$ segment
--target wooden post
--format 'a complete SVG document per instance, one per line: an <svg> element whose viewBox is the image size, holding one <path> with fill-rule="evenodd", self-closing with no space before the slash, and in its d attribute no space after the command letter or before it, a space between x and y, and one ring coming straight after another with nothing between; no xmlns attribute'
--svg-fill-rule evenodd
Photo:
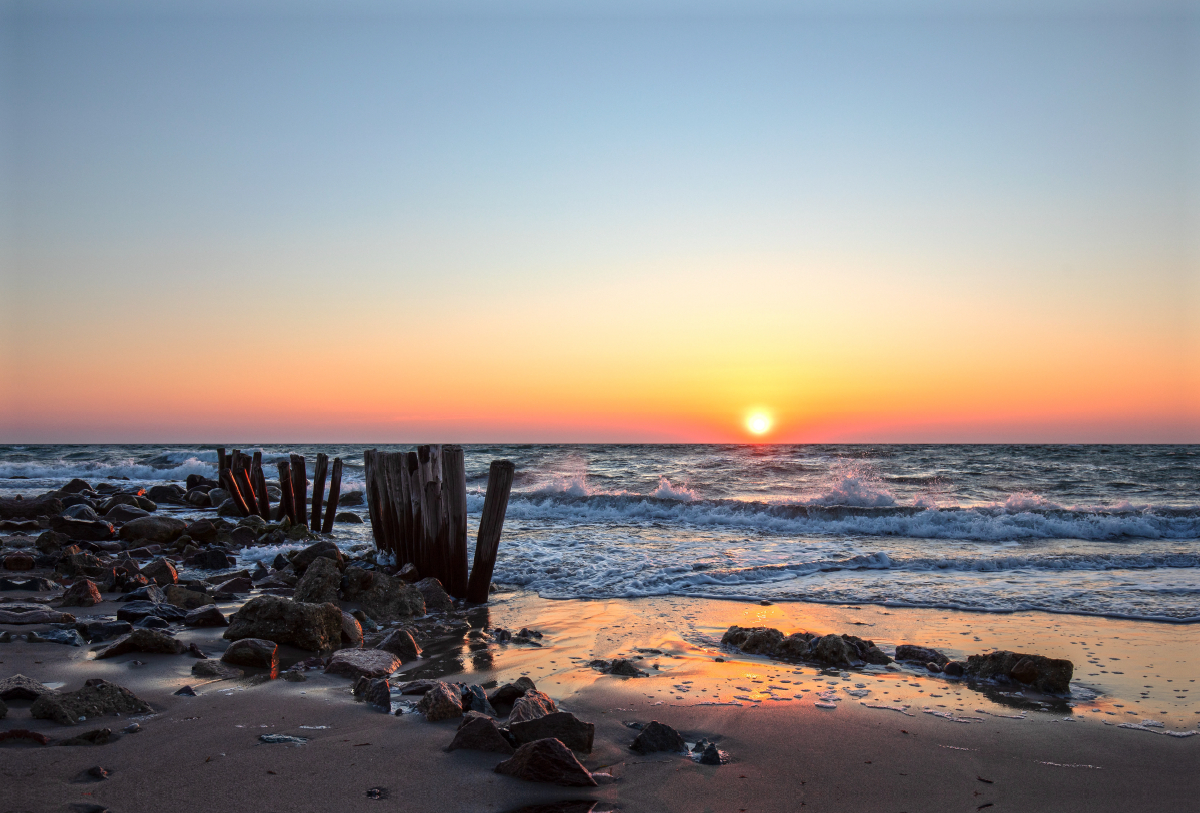
<svg viewBox="0 0 1200 813"><path fill-rule="evenodd" d="M343 464L340 457L336 457L333 462L330 482L329 495L324 517L322 532L327 534L332 532L335 516L337 512Z"/></svg>
<svg viewBox="0 0 1200 813"><path fill-rule="evenodd" d="M248 515L258 514L258 507L251 479L249 466L251 458L239 452L237 458L232 467L231 472L249 512Z"/></svg>
<svg viewBox="0 0 1200 813"><path fill-rule="evenodd" d="M434 480L424 483L424 498L422 508L422 514L424 525L424 535L427 545L426 555L428 572L422 570L420 575L433 577L446 584L445 563L441 518L442 510L442 484Z"/></svg>
<svg viewBox="0 0 1200 813"><path fill-rule="evenodd" d="M385 505L389 535L390 552L397 557L397 563L402 565L408 561L406 557L407 537L407 530L404 525L404 513L402 501L403 493L403 477L404 455L398 451L385 455L384 472L388 490Z"/></svg>
<svg viewBox="0 0 1200 813"><path fill-rule="evenodd" d="M270 500L264 473L261 464L261 453L256 453L252 473L252 481L258 506L258 514L268 521L271 519Z"/></svg>
<svg viewBox="0 0 1200 813"><path fill-rule="evenodd" d="M364 451L364 475L369 517L371 523L373 539L378 550L384 550L383 533L379 509L381 497L378 492L375 471L378 465L378 450L371 449Z"/></svg>
<svg viewBox="0 0 1200 813"><path fill-rule="evenodd" d="M217 447L218 459L218 481L220 478L220 473L224 471L227 467L226 452L225 447Z"/></svg>
<svg viewBox="0 0 1200 813"><path fill-rule="evenodd" d="M323 453L318 453L314 472L312 504L310 523L310 529L315 532L320 532L322 523L322 511L328 463L328 456Z"/></svg>
<svg viewBox="0 0 1200 813"><path fill-rule="evenodd" d="M307 478L305 457L294 453L289 455L292 484L292 498L296 516L292 519L294 524L304 524L307 517Z"/></svg>
<svg viewBox="0 0 1200 813"><path fill-rule="evenodd" d="M446 591L456 598L466 598L468 581L466 477L464 452L461 446L449 445L442 448L443 501L445 508L447 547Z"/></svg>
<svg viewBox="0 0 1200 813"><path fill-rule="evenodd" d="M468 602L478 604L487 602L503 524L515 471L513 463L506 460L492 461L489 473L488 485L479 526L473 567L470 574L467 596Z"/></svg>
<svg viewBox="0 0 1200 813"><path fill-rule="evenodd" d="M292 479L289 462L279 461L277 466L281 496L279 509L280 513L279 520L285 515L294 523L296 514L292 492Z"/></svg>
<svg viewBox="0 0 1200 813"><path fill-rule="evenodd" d="M406 515L411 527L411 537L412 559L421 577L427 575L425 571L426 561L424 528L421 508L422 500L422 488L420 476L419 455L415 452L407 452L404 456L404 465L409 483L409 504Z"/></svg>
<svg viewBox="0 0 1200 813"><path fill-rule="evenodd" d="M241 490L232 469L226 469L223 473L223 478L222 483L224 487L229 493L233 501L241 516L249 516L250 512L249 508L241 492Z"/></svg>

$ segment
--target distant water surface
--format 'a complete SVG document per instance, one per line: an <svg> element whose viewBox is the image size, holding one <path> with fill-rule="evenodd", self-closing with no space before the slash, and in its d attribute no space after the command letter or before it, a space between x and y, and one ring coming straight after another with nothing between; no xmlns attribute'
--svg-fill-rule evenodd
<svg viewBox="0 0 1200 813"><path fill-rule="evenodd" d="M1200 620L1200 446L708 445L475 445L466 447L471 512L478 515L490 460L508 457L518 468L495 580L525 586L548 598L673 595L944 607L992 611L1035 609L1161 620ZM146 485L215 472L216 451L208 446L8 446L0 446L0 494L38 493L78 476L95 483L121 477ZM347 462L344 489L362 487L362 445L258 446L269 463L298 451L312 463L318 450ZM338 526L347 544L369 538L369 526ZM275 556L275 549L251 549L248 558Z"/></svg>

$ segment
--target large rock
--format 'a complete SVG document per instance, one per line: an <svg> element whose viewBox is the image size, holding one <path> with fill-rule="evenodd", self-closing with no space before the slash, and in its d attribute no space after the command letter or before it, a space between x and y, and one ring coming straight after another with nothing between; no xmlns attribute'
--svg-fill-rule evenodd
<svg viewBox="0 0 1200 813"><path fill-rule="evenodd" d="M902 644L896 647L895 661L914 661L922 664L933 663L943 666L951 660L938 650L916 645Z"/></svg>
<svg viewBox="0 0 1200 813"><path fill-rule="evenodd" d="M854 648L836 634L828 634L813 641L809 651L809 659L828 666L843 667L849 667L855 664L857 654Z"/></svg>
<svg viewBox="0 0 1200 813"><path fill-rule="evenodd" d="M195 541L202 543L209 543L214 541L221 532L216 523L209 519L201 519L188 524L184 532Z"/></svg>
<svg viewBox="0 0 1200 813"><path fill-rule="evenodd" d="M91 520L75 519L63 516L56 516L50 518L50 526L52 530L65 535L72 539L90 541L103 541L113 538L115 534L114 526L109 522L102 520Z"/></svg>
<svg viewBox="0 0 1200 813"><path fill-rule="evenodd" d="M220 627L228 626L229 622L215 604L207 604L189 611L182 622L188 627Z"/></svg>
<svg viewBox="0 0 1200 813"><path fill-rule="evenodd" d="M509 730L519 743L523 744L549 738L555 738L574 751L590 753L593 746L595 728L594 724L581 721L571 713L559 711L529 720L509 723Z"/></svg>
<svg viewBox="0 0 1200 813"><path fill-rule="evenodd" d="M102 597L95 583L87 579L77 581L64 593L61 605L65 607L70 606L89 607L101 602Z"/></svg>
<svg viewBox="0 0 1200 813"><path fill-rule="evenodd" d="M329 558L340 567L344 565L344 558L336 544L327 540L322 540L300 551L291 561L293 567L296 573L301 574L318 558Z"/></svg>
<svg viewBox="0 0 1200 813"><path fill-rule="evenodd" d="M344 647L354 648L361 647L363 643L363 630L361 624L354 616L342 610L341 614L342 620L340 644Z"/></svg>
<svg viewBox="0 0 1200 813"><path fill-rule="evenodd" d="M160 558L142 567L141 572L150 580L161 587L178 583L178 572L173 562L164 558Z"/></svg>
<svg viewBox="0 0 1200 813"><path fill-rule="evenodd" d="M427 612L444 611L453 609L454 604L452 599L438 579L431 577L427 577L417 582L414 587L422 594Z"/></svg>
<svg viewBox="0 0 1200 813"><path fill-rule="evenodd" d="M405 620L424 615L426 611L425 600L421 592L411 585L379 571L368 571L352 566L346 568L342 584L342 595L345 602L358 602L365 613L377 622Z"/></svg>
<svg viewBox="0 0 1200 813"><path fill-rule="evenodd" d="M38 681L20 674L15 674L10 677L0 681L0 699L7 700L35 700L46 694L58 694L55 690L49 688Z"/></svg>
<svg viewBox="0 0 1200 813"><path fill-rule="evenodd" d="M528 691L536 689L534 682L528 677L523 676L511 683L506 683L487 696L488 701L501 715L506 716L510 713L514 704Z"/></svg>
<svg viewBox="0 0 1200 813"><path fill-rule="evenodd" d="M386 678L402 665L400 660L390 653L375 649L343 649L334 653L325 669L325 673L354 678L362 677L375 678Z"/></svg>
<svg viewBox="0 0 1200 813"><path fill-rule="evenodd" d="M342 627L342 611L332 603L316 604L296 602L283 597L264 595L251 599L229 619L230 625L224 634L225 639L259 638L281 643L288 643L305 650L318 651L337 649L340 643Z"/></svg>
<svg viewBox="0 0 1200 813"><path fill-rule="evenodd" d="M187 589L178 585L169 585L163 590L166 602L186 611L194 610L205 605L215 604L214 599L206 593Z"/></svg>
<svg viewBox="0 0 1200 813"><path fill-rule="evenodd" d="M427 720L433 722L453 718L461 717L463 713L461 693L455 688L441 681L433 684L418 703L417 710L425 715Z"/></svg>
<svg viewBox="0 0 1200 813"><path fill-rule="evenodd" d="M245 638L234 642L229 646L223 655L220 661L237 666L244 666L269 669L273 672L277 671L279 663L278 656L278 648L275 643L269 640L253 638Z"/></svg>
<svg viewBox="0 0 1200 813"><path fill-rule="evenodd" d="M495 772L529 781L544 782L567 786L580 787L597 786L596 782L567 746L555 739L543 739L520 746L512 757L496 766Z"/></svg>
<svg viewBox="0 0 1200 813"><path fill-rule="evenodd" d="M968 656L964 674L970 678L1003 682L1015 682L1032 686L1042 692L1053 694L1068 694L1073 673L1073 662L1063 659L1053 659L1042 656L1002 651L997 651L989 654Z"/></svg>
<svg viewBox="0 0 1200 813"><path fill-rule="evenodd" d="M525 692L513 705L509 718L509 724L532 720L557 712L556 707L552 699L542 692L532 689Z"/></svg>
<svg viewBox="0 0 1200 813"><path fill-rule="evenodd" d="M723 636L721 643L735 647L748 654L773 656L785 637L777 629L761 627L753 628L744 628L735 625L729 628Z"/></svg>
<svg viewBox="0 0 1200 813"><path fill-rule="evenodd" d="M127 689L100 679L88 679L80 690L70 693L44 694L37 698L30 709L31 715L36 719L47 719L62 725L76 725L83 718L90 721L107 714L131 714L152 712L152 708Z"/></svg>
<svg viewBox="0 0 1200 813"><path fill-rule="evenodd" d="M135 505L119 504L106 511L104 515L106 520L116 523L127 523L136 519L150 516L149 512Z"/></svg>
<svg viewBox="0 0 1200 813"><path fill-rule="evenodd" d="M236 679L245 675L242 670L221 661L212 659L204 659L195 662L190 670L194 676L219 680Z"/></svg>
<svg viewBox="0 0 1200 813"><path fill-rule="evenodd" d="M187 557L184 561L184 565L189 568L205 570L223 570L229 566L229 560L225 550L218 548L207 548Z"/></svg>
<svg viewBox="0 0 1200 813"><path fill-rule="evenodd" d="M396 629L389 632L386 636L375 648L386 651L396 656L404 664L420 658L422 652L409 631L405 629Z"/></svg>
<svg viewBox="0 0 1200 813"><path fill-rule="evenodd" d="M146 491L145 497L150 500L156 503L163 503L181 505L186 505L184 498L186 491L182 486L174 484L154 485Z"/></svg>
<svg viewBox="0 0 1200 813"><path fill-rule="evenodd" d="M645 726L630 746L633 751L643 755L663 751L681 753L687 752L687 746L681 735L672 727L653 720L649 725Z"/></svg>
<svg viewBox="0 0 1200 813"><path fill-rule="evenodd" d="M140 652L158 654L181 654L185 648L182 643L166 633L156 629L136 628L117 639L111 644L96 655L96 659L104 659L132 652Z"/></svg>
<svg viewBox="0 0 1200 813"><path fill-rule="evenodd" d="M128 541L146 540L153 543L168 544L183 535L188 524L180 519L164 516L145 516L133 519L125 523L120 530L120 539Z"/></svg>
<svg viewBox="0 0 1200 813"><path fill-rule="evenodd" d="M73 614L43 609L27 609L8 610L0 609L0 624L24 625L62 623L72 623L76 620Z"/></svg>
<svg viewBox="0 0 1200 813"><path fill-rule="evenodd" d="M19 552L11 553L4 557L3 562L5 569L12 571L24 571L33 570L35 563L34 557L28 553L20 550Z"/></svg>
<svg viewBox="0 0 1200 813"><path fill-rule="evenodd" d="M158 603L147 601L130 601L117 610L117 619L132 623L136 623L150 616L156 616L170 622L181 621L186 617L186 611L167 603Z"/></svg>
<svg viewBox="0 0 1200 813"><path fill-rule="evenodd" d="M296 584L294 600L309 603L317 603L336 602L342 580L342 573L333 559L322 556L312 561Z"/></svg>
<svg viewBox="0 0 1200 813"><path fill-rule="evenodd" d="M67 535L52 530L48 530L43 532L39 535L35 544L40 553L47 554L57 554L65 547L70 546L70 539Z"/></svg>
<svg viewBox="0 0 1200 813"><path fill-rule="evenodd" d="M459 726L454 738L448 747L447 752L462 749L497 753L508 755L515 753L515 749L502 734L495 721L484 715L472 713L467 716Z"/></svg>

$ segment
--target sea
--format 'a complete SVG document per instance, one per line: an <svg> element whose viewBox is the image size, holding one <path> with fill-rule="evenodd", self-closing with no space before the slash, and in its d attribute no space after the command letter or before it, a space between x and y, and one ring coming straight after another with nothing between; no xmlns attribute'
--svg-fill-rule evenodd
<svg viewBox="0 0 1200 813"><path fill-rule="evenodd" d="M756 445L465 445L471 521L478 522L491 460L509 459L517 466L494 581L531 590L546 598L612 598L668 595L733 599L948 608L984 612L1047 611L1180 623L1200 621L1200 445ZM35 495L77 478L148 486L216 472L217 447L204 445L0 445L0 496ZM363 488L363 450L406 450L413 445L294 445L241 446L244 452L261 451L267 463L302 453L311 467L319 451L344 460L343 492ZM337 543L357 547L371 541L370 523L336 525ZM280 548L250 548L242 560L272 559Z"/></svg>

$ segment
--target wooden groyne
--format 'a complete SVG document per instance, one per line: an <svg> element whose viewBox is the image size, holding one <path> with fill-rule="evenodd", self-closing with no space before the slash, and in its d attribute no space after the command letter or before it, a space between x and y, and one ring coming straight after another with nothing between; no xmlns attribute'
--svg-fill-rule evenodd
<svg viewBox="0 0 1200 813"><path fill-rule="evenodd" d="M280 519L286 515L293 524L307 524L311 531L330 533L337 510L343 464L341 458L335 458L327 502L325 498L325 481L329 457L323 453L317 455L311 511L308 510L306 463L303 455L289 454L289 460L277 463L278 483L281 495L274 519ZM234 448L229 456L224 447L218 447L219 483L228 492L241 516L257 515L267 520L273 519L266 477L262 468L262 452L257 452L251 457Z"/></svg>

